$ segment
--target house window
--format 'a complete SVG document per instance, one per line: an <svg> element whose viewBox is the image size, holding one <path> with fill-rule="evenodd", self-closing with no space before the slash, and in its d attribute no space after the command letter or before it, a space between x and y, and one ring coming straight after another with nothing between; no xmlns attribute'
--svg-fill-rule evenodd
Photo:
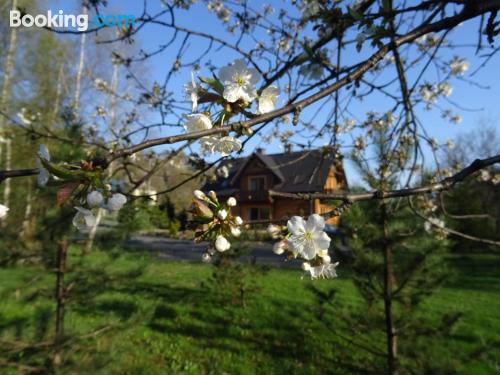
<svg viewBox="0 0 500 375"><path fill-rule="evenodd" d="M249 210L249 220L264 220L269 219L269 208L267 207L251 207Z"/></svg>
<svg viewBox="0 0 500 375"><path fill-rule="evenodd" d="M265 190L265 177L263 176L258 176L256 177L250 177L249 180L249 190L252 191L260 191Z"/></svg>

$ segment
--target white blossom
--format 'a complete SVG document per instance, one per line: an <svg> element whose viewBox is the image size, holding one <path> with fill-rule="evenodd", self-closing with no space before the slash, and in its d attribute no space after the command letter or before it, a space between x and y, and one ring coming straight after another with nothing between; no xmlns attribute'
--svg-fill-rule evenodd
<svg viewBox="0 0 500 375"><path fill-rule="evenodd" d="M78 211L77 212L73 219L72 223L77 229L81 231L94 227L96 224L96 218L93 213L89 210L82 207L77 207L74 208Z"/></svg>
<svg viewBox="0 0 500 375"><path fill-rule="evenodd" d="M302 14L303 18L309 18L318 14L321 10L320 2L317 0L304 0L300 2L299 8Z"/></svg>
<svg viewBox="0 0 500 375"><path fill-rule="evenodd" d="M108 200L107 205L107 209L112 212L116 212L120 210L125 204L127 200L126 196L120 193L114 193Z"/></svg>
<svg viewBox="0 0 500 375"><path fill-rule="evenodd" d="M313 214L308 218L307 223L301 216L295 216L288 220L287 225L289 232L292 234L288 240L288 244L291 250L296 256L299 255L308 260L313 259L319 251L328 249L330 244L330 238L323 230L325 223L323 217L317 214Z"/></svg>
<svg viewBox="0 0 500 375"><path fill-rule="evenodd" d="M0 219L4 218L4 216L5 218L7 214L9 210L9 208L7 206L0 204Z"/></svg>
<svg viewBox="0 0 500 375"><path fill-rule="evenodd" d="M271 237L276 239L280 233L281 231L280 229L277 225L269 224L267 228L267 231L268 233Z"/></svg>
<svg viewBox="0 0 500 375"><path fill-rule="evenodd" d="M261 114L267 113L272 111L275 109L277 98L279 94L279 88L275 86L269 86L263 90L259 98L258 105L258 113Z"/></svg>
<svg viewBox="0 0 500 375"><path fill-rule="evenodd" d="M227 166L225 165L223 166L217 170L217 174L221 177L226 178L229 176L229 170Z"/></svg>
<svg viewBox="0 0 500 375"><path fill-rule="evenodd" d="M462 76L469 68L470 64L464 59L455 56L449 65L451 73L458 76Z"/></svg>
<svg viewBox="0 0 500 375"><path fill-rule="evenodd" d="M218 211L217 215L221 220L225 220L227 218L228 214L228 212L224 209L222 209Z"/></svg>
<svg viewBox="0 0 500 375"><path fill-rule="evenodd" d="M184 126L187 132L192 132L210 129L213 127L211 119L206 115L204 114L192 114L184 116L188 119L188 120Z"/></svg>
<svg viewBox="0 0 500 375"><path fill-rule="evenodd" d="M228 250L231 246L230 242L222 235L218 235L215 242L215 246L216 250L220 252L224 252Z"/></svg>
<svg viewBox="0 0 500 375"><path fill-rule="evenodd" d="M243 223L243 221L241 217L240 216L236 216L235 219L234 218L236 224L238 225L242 225Z"/></svg>
<svg viewBox="0 0 500 375"><path fill-rule="evenodd" d="M213 151L221 153L222 156L227 156L231 154L232 152L239 151L242 147L242 142L238 139L230 136L226 136L217 140L217 141L213 147Z"/></svg>
<svg viewBox="0 0 500 375"><path fill-rule="evenodd" d="M97 207L101 206L104 200L104 198L102 194L98 191L91 191L87 196L87 204L91 207Z"/></svg>
<svg viewBox="0 0 500 375"><path fill-rule="evenodd" d="M230 65L224 67L219 70L219 78L222 82L224 86L223 96L227 101L232 103L241 100L248 103L252 101L257 95L255 85L260 79L261 77L257 70L253 68L247 68L244 59L237 59Z"/></svg>
<svg viewBox="0 0 500 375"><path fill-rule="evenodd" d="M230 197L229 199L228 197L227 204L228 206L233 207L237 205L237 202L235 198L234 197Z"/></svg>
<svg viewBox="0 0 500 375"><path fill-rule="evenodd" d="M311 268L311 266L309 262L304 262L301 266L301 268L305 271L309 271Z"/></svg>
<svg viewBox="0 0 500 375"><path fill-rule="evenodd" d="M273 245L273 252L278 255L280 255L284 253L287 248L287 242L284 240L278 242Z"/></svg>
<svg viewBox="0 0 500 375"><path fill-rule="evenodd" d="M310 272L311 278L311 279L324 278L332 278L337 277L336 268L337 267L339 263L337 262L335 263L330 263L317 266L313 267L310 267L308 271Z"/></svg>
<svg viewBox="0 0 500 375"><path fill-rule="evenodd" d="M202 262L206 263L210 263L212 259L212 256L208 253L206 252L202 254Z"/></svg>
<svg viewBox="0 0 500 375"><path fill-rule="evenodd" d="M450 96L453 90L452 86L447 82L441 82L438 86L438 91L439 89L440 93L446 97Z"/></svg>
<svg viewBox="0 0 500 375"><path fill-rule="evenodd" d="M193 112L197 109L199 96L198 93L198 89L193 72L191 72L191 82L184 85L184 89L186 93L186 96L191 100L192 104L192 112Z"/></svg>
<svg viewBox="0 0 500 375"><path fill-rule="evenodd" d="M433 227L434 226L440 228L445 228L445 224L443 220L437 218L431 217L424 223L424 228L427 232L431 232L431 230Z"/></svg>
<svg viewBox="0 0 500 375"><path fill-rule="evenodd" d="M41 160L43 160L47 162L50 162L50 154L47 147L42 144L39 146L39 150L38 154L40 159L38 162L39 172L39 174L37 178L38 184L40 186L45 186L49 180L50 176L50 174L48 170L44 167L40 161Z"/></svg>
<svg viewBox="0 0 500 375"><path fill-rule="evenodd" d="M193 193L196 198L200 200L204 200L206 197L206 195L200 190L195 190L194 193Z"/></svg>
<svg viewBox="0 0 500 375"><path fill-rule="evenodd" d="M231 226L230 228L231 234L235 237L239 237L241 234L241 230L240 228L235 226Z"/></svg>

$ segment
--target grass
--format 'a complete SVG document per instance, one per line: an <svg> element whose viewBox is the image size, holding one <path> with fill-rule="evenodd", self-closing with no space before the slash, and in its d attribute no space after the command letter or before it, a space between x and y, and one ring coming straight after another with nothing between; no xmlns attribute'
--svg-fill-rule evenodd
<svg viewBox="0 0 500 375"><path fill-rule="evenodd" d="M67 344L59 351L59 373L134 374L300 374L353 373L340 366L338 359L339 337L330 328L336 325L336 303L326 315L319 319L311 284L325 292L335 286L337 302L355 306L360 300L346 272L335 280L312 281L301 277L300 270L270 270L251 279L251 286L260 289L246 298L244 307L229 302L209 282L213 268L207 265L175 262L159 262L139 253L109 254L97 252L82 261L76 257L70 257L74 270L67 276L71 288L66 317ZM431 317L443 312L458 310L464 314L451 339L444 341L438 338L431 341L440 356L454 357L454 353L472 350L478 344L488 346L488 353L480 360L471 362L463 369L466 374L489 374L499 371L500 345L500 272L500 256L496 255L453 256L449 261L457 271L456 277L426 302L425 313ZM54 303L51 297L55 277L38 267L0 268L0 364L4 357L5 373L19 373L14 363L21 363L35 367L51 368L48 358L54 358L54 353L37 347L28 347L20 351L8 351L17 343L42 343L52 341ZM106 331L97 331L105 326Z"/></svg>

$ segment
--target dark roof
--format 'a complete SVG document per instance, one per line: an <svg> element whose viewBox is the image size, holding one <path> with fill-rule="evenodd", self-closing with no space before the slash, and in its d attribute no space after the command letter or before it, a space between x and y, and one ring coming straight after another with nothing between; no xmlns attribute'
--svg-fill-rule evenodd
<svg viewBox="0 0 500 375"><path fill-rule="evenodd" d="M216 191L221 195L227 195L232 194L237 191L237 186L233 186L239 176L244 170L246 165L252 158L257 157L277 176L280 182L272 188L273 190L285 192L321 192L326 182L330 168L335 163L341 163L331 156L325 154L319 150L304 150L306 151L291 152L275 154L270 154L254 153L246 157L229 160L222 163L219 168L226 166L229 170L229 174L227 178L220 177L214 182L207 183L202 189L206 191L212 190Z"/></svg>

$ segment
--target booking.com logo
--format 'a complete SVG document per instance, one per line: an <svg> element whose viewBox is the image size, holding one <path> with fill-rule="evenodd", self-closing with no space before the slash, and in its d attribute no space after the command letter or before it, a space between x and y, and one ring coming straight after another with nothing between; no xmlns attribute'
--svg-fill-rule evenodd
<svg viewBox="0 0 500 375"><path fill-rule="evenodd" d="M93 28L119 26L135 26L136 21L135 16L129 15L95 15L89 20L89 16L84 14L75 15L73 14L66 14L61 10L54 14L50 10L45 14L32 15L24 14L17 10L10 10L10 27L17 27L22 26L26 27L51 28L74 28L79 31L87 31L89 28L89 24Z"/></svg>

